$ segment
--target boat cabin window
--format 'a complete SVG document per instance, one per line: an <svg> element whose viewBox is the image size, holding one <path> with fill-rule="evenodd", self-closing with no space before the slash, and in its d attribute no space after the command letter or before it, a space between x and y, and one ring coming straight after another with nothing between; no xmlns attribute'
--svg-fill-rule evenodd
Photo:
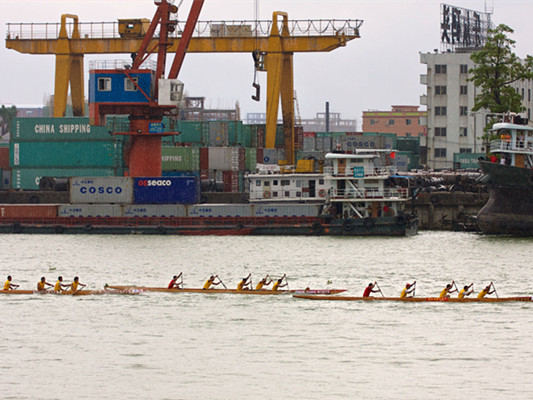
<svg viewBox="0 0 533 400"><path fill-rule="evenodd" d="M273 186L278 186L278 180L273 180Z"/></svg>
<svg viewBox="0 0 533 400"><path fill-rule="evenodd" d="M290 192L289 191L285 191L285 197L290 197Z"/></svg>
<svg viewBox="0 0 533 400"><path fill-rule="evenodd" d="M98 78L98 91L111 91L111 78Z"/></svg>
<svg viewBox="0 0 533 400"><path fill-rule="evenodd" d="M270 187L270 181L264 181L263 184L263 186L268 187Z"/></svg>
<svg viewBox="0 0 533 400"><path fill-rule="evenodd" d="M124 77L124 90L127 91L137 91L138 79L137 77L131 78L126 77L125 79Z"/></svg>
<svg viewBox="0 0 533 400"><path fill-rule="evenodd" d="M256 186L259 187L261 186L261 181L259 180L254 181L256 182Z"/></svg>
<svg viewBox="0 0 533 400"><path fill-rule="evenodd" d="M295 184L296 182L296 187L301 187L302 186L301 182L302 183L300 180L296 180Z"/></svg>
<svg viewBox="0 0 533 400"><path fill-rule="evenodd" d="M320 184L318 185L323 185L325 181L324 179L319 179L318 183Z"/></svg>
<svg viewBox="0 0 533 400"><path fill-rule="evenodd" d="M282 180L281 183L282 186L289 186L290 184L290 180Z"/></svg>

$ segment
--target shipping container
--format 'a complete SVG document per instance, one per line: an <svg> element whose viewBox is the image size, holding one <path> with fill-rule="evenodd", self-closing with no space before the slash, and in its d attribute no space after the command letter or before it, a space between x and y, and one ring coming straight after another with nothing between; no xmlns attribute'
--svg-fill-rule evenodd
<svg viewBox="0 0 533 400"><path fill-rule="evenodd" d="M412 152L401 151L396 151L398 152L395 152L394 164L398 170L399 171L404 171L402 172L410 171L412 168L412 158L413 156Z"/></svg>
<svg viewBox="0 0 533 400"><path fill-rule="evenodd" d="M60 118L15 118L12 123L11 140L16 141L109 141L113 140L113 136L110 134L107 126L98 126L90 125L88 117L62 117Z"/></svg>
<svg viewBox="0 0 533 400"><path fill-rule="evenodd" d="M319 151L329 152L332 150L332 146L331 133L327 132L317 132L315 142L316 150Z"/></svg>
<svg viewBox="0 0 533 400"><path fill-rule="evenodd" d="M302 150L305 151L315 151L316 149L316 133L314 132L303 132L302 139Z"/></svg>
<svg viewBox="0 0 533 400"><path fill-rule="evenodd" d="M55 177L59 178L76 177L110 177L122 174L122 171L108 168L26 168L15 168L11 170L11 186L13 189L34 190L39 190L39 184L42 177Z"/></svg>
<svg viewBox="0 0 533 400"><path fill-rule="evenodd" d="M11 188L11 170L9 169L2 169L1 178L2 176L2 182L1 186L2 190L6 190Z"/></svg>
<svg viewBox="0 0 533 400"><path fill-rule="evenodd" d="M0 218L20 218L22 217L27 218L54 218L58 216L58 205L42 204L4 204L0 206Z"/></svg>
<svg viewBox="0 0 533 400"><path fill-rule="evenodd" d="M200 180L196 177L143 177L141 178L133 178L133 190L134 204L192 204L199 203L200 199Z"/></svg>
<svg viewBox="0 0 533 400"><path fill-rule="evenodd" d="M245 153L244 148L228 147L210 147L208 150L208 164L210 170L219 170L236 171L243 170L245 166Z"/></svg>
<svg viewBox="0 0 533 400"><path fill-rule="evenodd" d="M342 150L348 153L352 153L359 149L383 149L383 138L378 136L373 135L365 136L361 135L353 136L345 136L342 140Z"/></svg>
<svg viewBox="0 0 533 400"><path fill-rule="evenodd" d="M67 205L58 205L58 215L61 217L122 217L123 213L121 205L115 204L71 204Z"/></svg>
<svg viewBox="0 0 533 400"><path fill-rule="evenodd" d="M479 168L478 162L480 157L486 157L486 153L454 153L454 167L457 169L475 169Z"/></svg>
<svg viewBox="0 0 533 400"><path fill-rule="evenodd" d="M18 167L27 168L38 167L47 168L85 168L92 167L105 168L122 167L123 163L121 142L116 141L112 142L59 142L11 142L10 157L10 164L13 169Z"/></svg>
<svg viewBox="0 0 533 400"><path fill-rule="evenodd" d="M200 177L200 171L162 171L162 176L165 177L165 176L172 177Z"/></svg>
<svg viewBox="0 0 533 400"><path fill-rule="evenodd" d="M395 149L399 151L408 151L412 152L413 155L420 155L420 138L418 137L398 137L396 140L396 145Z"/></svg>
<svg viewBox="0 0 533 400"><path fill-rule="evenodd" d="M236 193L240 192L240 187L242 187L242 183L239 183L239 179L242 179L242 173L238 171L222 171L223 179L223 192L229 192Z"/></svg>
<svg viewBox="0 0 533 400"><path fill-rule="evenodd" d="M204 145L203 137L202 135L204 122L200 121L178 121L176 128L180 134L176 136L172 136L166 139L177 143L187 143L194 144L197 146Z"/></svg>
<svg viewBox="0 0 533 400"><path fill-rule="evenodd" d="M85 178L79 177L70 179L70 200L72 204L133 204L133 178L127 177L87 177Z"/></svg>
<svg viewBox="0 0 533 400"><path fill-rule="evenodd" d="M10 167L10 158L9 156L10 152L9 145L7 142L4 146L4 144L0 145L0 168L3 169L9 169Z"/></svg>
<svg viewBox="0 0 533 400"><path fill-rule="evenodd" d="M162 155L161 166L163 171L198 171L200 166L200 151L198 147L184 147L162 146Z"/></svg>
<svg viewBox="0 0 533 400"><path fill-rule="evenodd" d="M290 217L294 216L315 217L319 215L321 205L301 204L293 204L295 205L287 204L282 205L272 204L258 204L254 205L253 212L254 210L253 216L260 217Z"/></svg>
<svg viewBox="0 0 533 400"><path fill-rule="evenodd" d="M262 160L262 164L278 165L280 161L285 160L285 153L284 149L265 149L267 148L263 149Z"/></svg>
<svg viewBox="0 0 533 400"><path fill-rule="evenodd" d="M123 205L123 216L126 217L187 217L187 210L185 205L179 204L164 204L160 205L154 204L146 204L142 205Z"/></svg>
<svg viewBox="0 0 533 400"><path fill-rule="evenodd" d="M257 158L257 149L255 148L251 148L251 147L245 149L245 170L252 172L256 172Z"/></svg>
<svg viewBox="0 0 533 400"><path fill-rule="evenodd" d="M209 121L205 123L207 123L209 127L209 146L229 146L229 121Z"/></svg>
<svg viewBox="0 0 533 400"><path fill-rule="evenodd" d="M195 205L188 206L188 216L191 217L248 217L252 216L252 205L246 204L199 204Z"/></svg>

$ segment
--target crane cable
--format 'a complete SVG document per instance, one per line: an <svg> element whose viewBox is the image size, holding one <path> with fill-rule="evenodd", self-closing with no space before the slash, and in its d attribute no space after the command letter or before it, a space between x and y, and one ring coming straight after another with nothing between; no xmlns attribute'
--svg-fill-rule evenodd
<svg viewBox="0 0 533 400"><path fill-rule="evenodd" d="M258 32L259 4L259 0L254 0L254 10L255 32L255 48L252 53L254 61L254 75L253 82L252 86L256 89L256 94L251 96L254 101L260 101L260 86L257 82L257 71L259 67L260 59L260 54L258 48Z"/></svg>

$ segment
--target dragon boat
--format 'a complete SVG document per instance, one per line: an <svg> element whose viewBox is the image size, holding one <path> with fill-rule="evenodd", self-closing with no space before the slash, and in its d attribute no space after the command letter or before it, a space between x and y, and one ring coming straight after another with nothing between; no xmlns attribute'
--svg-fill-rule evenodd
<svg viewBox="0 0 533 400"><path fill-rule="evenodd" d="M69 290L63 291L45 290L41 291L35 290L0 290L0 294L15 295L48 295L46 294L59 295L84 296L89 295L135 295L141 293L141 290L132 289L128 289L118 290L114 289L110 290L109 289L91 290L81 290L73 291Z"/></svg>
<svg viewBox="0 0 533 400"><path fill-rule="evenodd" d="M294 294L293 298L312 300L324 300L347 301L368 301L372 302L379 301L412 302L436 302L459 303L484 303L507 302L528 302L533 301L533 298L529 296L509 297L481 298L450 298L428 297L408 297L404 298L398 297L360 297L338 296L318 295Z"/></svg>
<svg viewBox="0 0 533 400"><path fill-rule="evenodd" d="M341 293L346 291L346 289L309 289L287 290L277 290L275 291L266 289L258 290L217 289L187 288L179 289L177 288L153 287L133 286L123 285L108 285L104 288L118 290L137 290L143 292L155 292L178 293L191 293L214 294L233 294L256 295L274 295L291 294L314 295L331 295Z"/></svg>

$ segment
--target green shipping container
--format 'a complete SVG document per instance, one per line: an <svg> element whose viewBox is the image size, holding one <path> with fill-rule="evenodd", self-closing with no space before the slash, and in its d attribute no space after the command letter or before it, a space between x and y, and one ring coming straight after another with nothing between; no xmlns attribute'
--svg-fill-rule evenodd
<svg viewBox="0 0 533 400"><path fill-rule="evenodd" d="M85 168L89 167L106 168L119 168L123 166L122 153L122 142L117 141L115 142L11 142L10 149L10 166L13 168L27 168L31 167L46 168L73 168L80 167Z"/></svg>
<svg viewBox="0 0 533 400"><path fill-rule="evenodd" d="M11 141L98 141L96 140L108 141L113 139L107 126L97 126L89 125L89 117L65 117L61 118L17 118L12 121Z"/></svg>
<svg viewBox="0 0 533 400"><path fill-rule="evenodd" d="M420 138L418 137L398 137L397 140L397 144L396 149L400 151L409 151L413 153L415 155L419 155L420 153Z"/></svg>
<svg viewBox="0 0 533 400"><path fill-rule="evenodd" d="M256 172L257 158L257 148L247 147L249 148L245 148L245 170L252 172Z"/></svg>
<svg viewBox="0 0 533 400"><path fill-rule="evenodd" d="M484 153L454 153L454 168L459 169L475 169L479 168L478 160L480 157L484 157L487 155Z"/></svg>
<svg viewBox="0 0 533 400"><path fill-rule="evenodd" d="M106 168L74 168L70 169L66 168L17 168L11 170L11 184L13 189L34 190L39 190L39 182L42 177L97 177L122 176L122 171Z"/></svg>
<svg viewBox="0 0 533 400"><path fill-rule="evenodd" d="M199 171L200 159L200 152L199 147L184 147L162 146L162 161L161 163L163 171Z"/></svg>

